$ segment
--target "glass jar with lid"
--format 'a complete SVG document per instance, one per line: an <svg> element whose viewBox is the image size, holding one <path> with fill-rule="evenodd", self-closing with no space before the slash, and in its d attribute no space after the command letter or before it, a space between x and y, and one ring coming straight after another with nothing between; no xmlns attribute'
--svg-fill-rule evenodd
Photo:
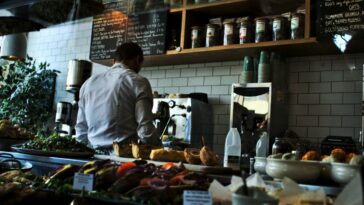
<svg viewBox="0 0 364 205"><path fill-rule="evenodd" d="M273 18L272 30L273 32L272 38L274 41L287 39L288 29L288 22L287 18L286 18L282 16L277 16Z"/></svg>
<svg viewBox="0 0 364 205"><path fill-rule="evenodd" d="M255 41L256 43L266 41L270 40L269 39L269 21L268 19L263 17L260 17L255 19Z"/></svg>
<svg viewBox="0 0 364 205"><path fill-rule="evenodd" d="M286 138L276 137L272 147L272 154L276 154L280 153L284 154L285 153L290 153L292 150L291 144L288 142Z"/></svg>
<svg viewBox="0 0 364 205"><path fill-rule="evenodd" d="M191 48L194 48L203 47L203 40L204 35L203 28L198 26L193 26L191 29Z"/></svg>
<svg viewBox="0 0 364 205"><path fill-rule="evenodd" d="M305 15L301 13L296 13L292 15L291 20L291 39L297 39L304 38L304 27Z"/></svg>
<svg viewBox="0 0 364 205"><path fill-rule="evenodd" d="M244 18L239 18L237 21L237 23L239 31L239 43L242 44L252 42L253 36L253 30L252 21L250 17L242 17Z"/></svg>
<svg viewBox="0 0 364 205"><path fill-rule="evenodd" d="M214 46L218 45L220 33L220 29L219 25L213 24L207 24L206 27L206 39L205 46L208 47Z"/></svg>
<svg viewBox="0 0 364 205"><path fill-rule="evenodd" d="M224 27L224 34L223 41L223 45L228 45L235 44L237 41L237 29L235 25L235 19L233 18L229 19L225 19L223 23Z"/></svg>

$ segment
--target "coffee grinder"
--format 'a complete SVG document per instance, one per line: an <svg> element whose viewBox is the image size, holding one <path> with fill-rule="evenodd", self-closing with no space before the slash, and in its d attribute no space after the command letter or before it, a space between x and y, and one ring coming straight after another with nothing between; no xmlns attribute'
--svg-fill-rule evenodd
<svg viewBox="0 0 364 205"><path fill-rule="evenodd" d="M69 61L66 85L66 91L71 93L74 95L74 99L71 103L62 101L57 103L57 109L55 121L56 125L55 130L59 135L71 135L75 134L74 131L74 126L76 121L78 108L79 94L80 89L83 83L91 76L92 68L92 63L85 60L80 60L74 59Z"/></svg>

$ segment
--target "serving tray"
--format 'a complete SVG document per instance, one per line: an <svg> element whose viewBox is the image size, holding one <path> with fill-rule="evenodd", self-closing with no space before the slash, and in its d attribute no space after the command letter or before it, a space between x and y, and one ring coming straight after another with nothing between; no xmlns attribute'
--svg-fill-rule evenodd
<svg viewBox="0 0 364 205"><path fill-rule="evenodd" d="M72 158L70 157L79 158L89 158L93 156L95 154L91 152L76 152L58 151L48 151L29 149L21 148L21 144L19 145L20 144L11 146L11 149L16 152L27 154L38 155L54 157L67 157Z"/></svg>

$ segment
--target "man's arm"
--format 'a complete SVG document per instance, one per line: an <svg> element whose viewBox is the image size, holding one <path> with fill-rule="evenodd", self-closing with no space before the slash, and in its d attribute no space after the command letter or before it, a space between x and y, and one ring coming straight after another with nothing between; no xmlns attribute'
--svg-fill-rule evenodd
<svg viewBox="0 0 364 205"><path fill-rule="evenodd" d="M82 99L79 100L78 107L79 105L77 116L77 121L75 126L76 134L76 140L86 145L90 144L89 143L88 137L87 132L88 134L88 128L85 111L84 108L84 104Z"/></svg>
<svg viewBox="0 0 364 205"><path fill-rule="evenodd" d="M148 80L144 79L138 82L138 87L136 99L135 112L135 119L138 124L137 131L139 138L142 142L146 144L157 145L162 145L155 127L153 124L154 116L152 112L153 104L153 97L150 84L149 84Z"/></svg>

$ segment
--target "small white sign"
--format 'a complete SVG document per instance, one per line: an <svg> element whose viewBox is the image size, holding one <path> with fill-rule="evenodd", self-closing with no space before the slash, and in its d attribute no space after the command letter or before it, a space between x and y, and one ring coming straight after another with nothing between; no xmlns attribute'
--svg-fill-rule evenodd
<svg viewBox="0 0 364 205"><path fill-rule="evenodd" d="M75 190L79 190L92 191L93 189L93 185L94 175L92 174L87 174L75 173L74 178L73 185L73 189Z"/></svg>
<svg viewBox="0 0 364 205"><path fill-rule="evenodd" d="M185 190L183 194L183 205L212 205L212 197L210 192L204 191L199 191Z"/></svg>

